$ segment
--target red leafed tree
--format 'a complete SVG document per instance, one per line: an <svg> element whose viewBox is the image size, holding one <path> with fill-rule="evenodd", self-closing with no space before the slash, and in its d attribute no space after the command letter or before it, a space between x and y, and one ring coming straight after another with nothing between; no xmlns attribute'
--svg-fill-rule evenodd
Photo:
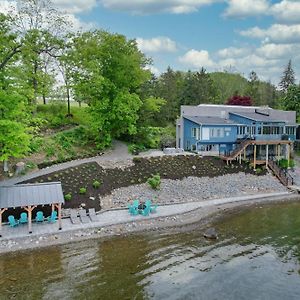
<svg viewBox="0 0 300 300"><path fill-rule="evenodd" d="M227 100L226 104L229 105L233 105L248 106L252 106L253 104L253 100L250 98L252 97L246 96L235 95L233 96Z"/></svg>

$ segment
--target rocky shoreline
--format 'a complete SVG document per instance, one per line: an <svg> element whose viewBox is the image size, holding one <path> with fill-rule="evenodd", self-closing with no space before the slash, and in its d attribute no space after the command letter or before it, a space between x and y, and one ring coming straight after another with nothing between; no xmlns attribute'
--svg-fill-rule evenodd
<svg viewBox="0 0 300 300"><path fill-rule="evenodd" d="M291 201L300 201L300 196L296 194L292 194L280 198L266 199L263 198L258 200L254 197L252 200L240 202L233 202L225 204L208 206L185 213L164 217L159 217L112 225L100 228L81 229L75 231L39 236L19 238L19 239L2 240L0 243L0 254L11 253L32 250L47 247L61 245L90 239L107 238L111 238L115 236L124 236L132 234L138 234L142 232L143 234L150 233L154 231L171 234L181 231L190 230L194 223L198 228L200 224L204 231L209 224L228 216L228 214L238 213L242 210L257 206L267 205Z"/></svg>
<svg viewBox="0 0 300 300"><path fill-rule="evenodd" d="M142 201L149 199L156 203L163 204L169 204L191 202L221 198L225 198L237 196L260 194L274 192L283 192L288 190L284 186L280 184L276 178L270 174L258 176L241 172L234 174L228 174L216 177L187 177L180 180L161 179L161 186L159 190L154 190L146 183L120 188L113 190L111 194L101 198L101 207L105 209L127 207L129 201L133 199L138 199Z"/></svg>

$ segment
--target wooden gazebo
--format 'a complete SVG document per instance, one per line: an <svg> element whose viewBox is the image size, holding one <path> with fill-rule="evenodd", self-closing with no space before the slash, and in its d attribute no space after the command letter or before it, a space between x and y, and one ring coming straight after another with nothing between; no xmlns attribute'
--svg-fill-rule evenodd
<svg viewBox="0 0 300 300"><path fill-rule="evenodd" d="M64 198L61 183L59 182L48 182L50 183L27 184L23 184L8 186L4 186L0 187L0 236L2 236L1 232L2 226L2 214L9 208L21 208L28 212L28 227L29 233L32 233L32 211L39 205L51 205L52 211L56 209L58 210L58 219L59 231L62 227L61 216L61 208L64 203Z"/></svg>

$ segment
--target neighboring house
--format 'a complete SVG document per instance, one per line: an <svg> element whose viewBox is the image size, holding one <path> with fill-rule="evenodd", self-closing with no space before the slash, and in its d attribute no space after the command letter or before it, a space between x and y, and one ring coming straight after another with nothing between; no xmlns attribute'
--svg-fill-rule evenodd
<svg viewBox="0 0 300 300"><path fill-rule="evenodd" d="M284 149L285 153L291 151L291 147L287 150L287 146L281 149L279 145L292 145L296 138L296 130L298 126L296 123L296 112L290 111L277 110L267 107L254 107L223 105L210 105L202 104L198 106L181 106L181 112L180 119L177 120L176 133L176 146L185 150L194 151L204 155L213 155L232 156L232 159L244 152L244 156L255 153L255 157L264 156L267 154L279 156ZM238 153L235 157L232 153ZM256 145L260 146L256 150ZM250 145L254 147L246 147Z"/></svg>

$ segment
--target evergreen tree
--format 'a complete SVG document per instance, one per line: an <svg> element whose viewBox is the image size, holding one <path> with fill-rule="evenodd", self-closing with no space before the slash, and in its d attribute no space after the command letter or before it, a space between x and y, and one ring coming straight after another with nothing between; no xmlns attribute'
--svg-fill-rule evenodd
<svg viewBox="0 0 300 300"><path fill-rule="evenodd" d="M295 75L294 71L292 67L292 63L290 59L288 63L288 64L285 69L283 73L283 75L281 78L281 82L280 80L279 86L281 90L282 91L286 93L289 87L290 86L295 84Z"/></svg>

